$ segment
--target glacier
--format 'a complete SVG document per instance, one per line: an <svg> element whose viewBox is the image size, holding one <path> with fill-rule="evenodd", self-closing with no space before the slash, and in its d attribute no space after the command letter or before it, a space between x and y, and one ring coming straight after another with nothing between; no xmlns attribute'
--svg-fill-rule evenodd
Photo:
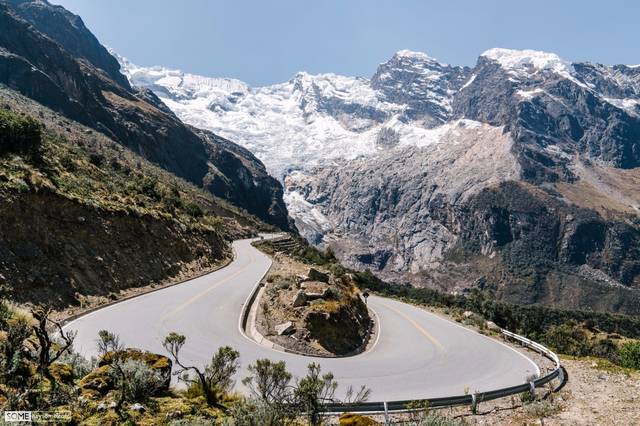
<svg viewBox="0 0 640 426"><path fill-rule="evenodd" d="M407 120L405 116L408 106L400 102L390 101L383 91L373 88L370 79L332 74L313 75L303 72L297 73L292 79L284 83L261 87L252 87L237 79L204 77L162 67L141 67L117 55L123 71L133 86L150 89L183 121L196 127L210 130L247 148L263 162L270 174L282 181L290 172L331 164L338 160L348 160L376 154L386 149L405 145L425 146L437 142L450 125L442 123L444 127L427 128ZM395 56L399 61L412 62L416 73L430 81L437 81L442 75L437 68L442 66L424 53L405 51L398 52ZM447 97L428 88L421 91L421 96L450 111ZM390 145L385 139L385 135L393 141ZM380 80L393 77L380 75Z"/></svg>

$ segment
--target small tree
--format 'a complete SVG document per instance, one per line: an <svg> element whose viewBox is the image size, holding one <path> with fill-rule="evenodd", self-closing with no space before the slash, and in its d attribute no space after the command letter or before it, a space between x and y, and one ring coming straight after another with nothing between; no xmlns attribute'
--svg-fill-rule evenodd
<svg viewBox="0 0 640 426"><path fill-rule="evenodd" d="M239 353L230 347L226 346L220 347L204 370L197 367L184 365L180 360L180 352L186 341L186 337L173 332L166 336L163 342L163 346L171 356L180 369L174 373L187 383L197 386L204 395L208 404L211 406L226 410L226 407L220 404L220 396L231 389L233 385L233 376L237 371L239 367ZM189 372L195 373L196 379L190 377Z"/></svg>
<svg viewBox="0 0 640 426"><path fill-rule="evenodd" d="M116 354L124 350L124 346L121 342L119 336L113 333L106 330L100 330L98 333L97 348L98 346L98 354L103 357L110 352Z"/></svg>
<svg viewBox="0 0 640 426"><path fill-rule="evenodd" d="M51 308L40 308L31 311L31 313L38 323L32 327L38 341L36 348L38 352L38 370L42 376L48 380L53 391L57 385L55 378L50 371L50 366L66 353L71 351L76 334L73 330L65 332L62 327L61 323L50 319L51 312ZM52 325L57 331L60 341L55 342L49 332L49 325Z"/></svg>
<svg viewBox="0 0 640 426"><path fill-rule="evenodd" d="M321 424L321 414L324 410L326 404L334 401L334 397L338 384L332 373L321 375L321 366L315 363L308 364L308 372L306 376L298 381L294 394L297 403L300 408L305 414L309 423L314 426Z"/></svg>
<svg viewBox="0 0 640 426"><path fill-rule="evenodd" d="M296 406L292 403L293 387L289 384L293 376L286 369L286 365L284 361L273 362L268 359L261 359L247 368L251 374L241 382L251 390L253 399L246 401L246 404L236 407L233 415L240 424L253 424L249 419L260 420L261 424L268 426L273 426L286 424L296 416Z"/></svg>
<svg viewBox="0 0 640 426"><path fill-rule="evenodd" d="M124 347L120 340L119 336L106 330L100 330L98 334L97 347L98 345L98 352L103 359L108 354L110 354L110 371L119 392L119 396L116 402L114 409L121 419L126 418L122 408L126 400L127 376L126 372L123 367L125 362L124 351Z"/></svg>
<svg viewBox="0 0 640 426"><path fill-rule="evenodd" d="M280 403L285 402L289 400L293 389L289 386L292 376L286 369L285 361L273 362L268 359L258 359L255 364L249 366L248 369L251 374L242 381L251 391L253 395L269 404Z"/></svg>
<svg viewBox="0 0 640 426"><path fill-rule="evenodd" d="M28 353L25 349L25 342L31 335L31 322L29 318L24 315L19 315L11 311L2 301L1 306L6 309L0 321L0 363L0 382L14 388L22 389L26 388L30 373L26 365Z"/></svg>

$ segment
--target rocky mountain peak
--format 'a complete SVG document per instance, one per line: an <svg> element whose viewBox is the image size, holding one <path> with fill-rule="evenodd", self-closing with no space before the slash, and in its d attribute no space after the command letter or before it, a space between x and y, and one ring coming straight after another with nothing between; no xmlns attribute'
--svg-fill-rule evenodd
<svg viewBox="0 0 640 426"><path fill-rule="evenodd" d="M448 120L452 114L451 97L464 83L469 72L467 68L444 65L423 53L406 50L401 50L392 56L390 60L379 65L378 69L371 80L371 87L380 92L384 99L389 102L405 105L406 109L403 116L403 121L419 121L426 127L434 127Z"/></svg>
<svg viewBox="0 0 640 426"><path fill-rule="evenodd" d="M428 62L428 61L433 62L438 62L435 58L430 57L430 56L423 52L413 51L407 49L403 49L398 51L394 54L394 57L405 58L411 60L416 60Z"/></svg>
<svg viewBox="0 0 640 426"><path fill-rule="evenodd" d="M0 2L8 5L15 14L26 21L31 23L42 33L58 43L73 56L87 61L95 67L101 70L117 83L128 88L128 81L120 72L120 67L117 61L87 28L80 17L68 11L64 7L52 4L45 0L0 0Z"/></svg>

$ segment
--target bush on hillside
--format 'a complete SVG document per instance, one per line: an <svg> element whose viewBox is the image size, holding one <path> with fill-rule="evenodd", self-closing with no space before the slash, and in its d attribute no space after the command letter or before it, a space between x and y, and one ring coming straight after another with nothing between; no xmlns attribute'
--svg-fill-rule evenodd
<svg viewBox="0 0 640 426"><path fill-rule="evenodd" d="M188 203L184 203L184 209L188 215L189 215L195 218L203 216L203 212L202 208L198 205L192 202L186 202Z"/></svg>
<svg viewBox="0 0 640 426"><path fill-rule="evenodd" d="M38 121L31 117L19 114L6 110L0 109L0 156L9 153L25 154L33 156L37 154L42 141L42 126Z"/></svg>
<svg viewBox="0 0 640 426"><path fill-rule="evenodd" d="M125 400L131 402L145 402L153 395L158 393L165 386L165 378L156 370L148 366L147 363L141 360L128 359L122 363L121 367L122 375L117 373L115 370L111 370L111 379L121 391L125 393ZM122 381L122 377L127 378Z"/></svg>
<svg viewBox="0 0 640 426"><path fill-rule="evenodd" d="M618 353L619 360L619 364L624 367L638 369L640 369L640 341L636 341L632 342L628 342L623 344Z"/></svg>

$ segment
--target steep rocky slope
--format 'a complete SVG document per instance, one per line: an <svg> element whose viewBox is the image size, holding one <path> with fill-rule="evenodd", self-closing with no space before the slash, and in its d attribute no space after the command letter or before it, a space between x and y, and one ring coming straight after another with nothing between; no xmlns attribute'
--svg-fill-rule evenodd
<svg viewBox="0 0 640 426"><path fill-rule="evenodd" d="M268 222L284 228L290 227L281 193L280 184L266 173L262 164L252 154L212 135L199 135L183 123L151 92L134 90L120 72L118 63L85 27L80 18L59 7L42 0L2 0L0 4L0 82L76 121L91 127L173 173L222 197L229 199ZM240 190L246 194L239 197Z"/></svg>
<svg viewBox="0 0 640 426"><path fill-rule="evenodd" d="M0 287L9 290L11 299L16 302L44 302L60 308L83 303L87 298L105 300L131 288L169 282L194 276L220 265L231 256L228 240L254 234L258 230L271 228L256 218L201 189L154 165L105 136L54 112L12 90L0 86ZM39 130L32 130L28 135L35 144L28 150L20 149L20 144L10 142L19 140L21 122L37 123Z"/></svg>
<svg viewBox="0 0 640 426"><path fill-rule="evenodd" d="M640 195L637 188L640 153L640 66L570 63L551 53L492 49L482 54L473 68L444 65L422 53L401 51L380 66L370 80L326 74L316 76L300 73L287 83L254 89L236 80L204 78L162 68L143 69L121 59L132 84L150 88L188 123L228 134L265 161L268 170L286 183L285 199L296 225L309 240L321 246L330 246L351 266L370 269L386 278L455 291L478 287L513 301L636 313L640 313L640 258L636 248L640 232Z"/></svg>

